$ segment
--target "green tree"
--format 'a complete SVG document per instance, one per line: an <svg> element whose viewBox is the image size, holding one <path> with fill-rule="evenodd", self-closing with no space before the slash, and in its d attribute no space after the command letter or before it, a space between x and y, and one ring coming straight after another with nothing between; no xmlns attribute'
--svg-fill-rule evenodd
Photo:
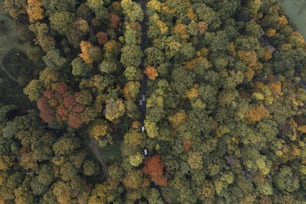
<svg viewBox="0 0 306 204"><path fill-rule="evenodd" d="M279 190L283 192L287 192L291 193L299 189L300 185L300 182L298 178L293 172L291 168L287 166L285 166L281 168L279 172L277 172L273 178L273 182Z"/></svg>
<svg viewBox="0 0 306 204"><path fill-rule="evenodd" d="M70 24L74 21L75 16L76 15L72 13L67 11L59 11L50 15L49 19L50 21L50 28L56 31L60 34L62 35L67 34L68 28Z"/></svg>
<svg viewBox="0 0 306 204"><path fill-rule="evenodd" d="M47 67L51 68L55 70L60 70L67 62L67 60L63 57L60 55L60 51L58 49L54 49L47 52L45 56L42 57L43 60L47 66Z"/></svg>
<svg viewBox="0 0 306 204"><path fill-rule="evenodd" d="M80 147L81 144L79 139L73 135L65 134L67 135L65 135L61 137L53 144L52 148L56 156L57 155L65 155L73 152Z"/></svg>
<svg viewBox="0 0 306 204"><path fill-rule="evenodd" d="M205 36L205 41L208 43L209 49L210 50L214 52L225 51L227 50L227 45L228 47L229 42L228 38L225 32L226 31L219 31L215 32L208 32Z"/></svg>
<svg viewBox="0 0 306 204"><path fill-rule="evenodd" d="M44 87L43 83L41 81L37 80L33 79L35 80L30 81L27 85L23 90L23 93L27 95L30 101L37 101L38 99L42 94Z"/></svg>
<svg viewBox="0 0 306 204"><path fill-rule="evenodd" d="M67 11L74 12L76 5L76 0L69 0L65 1L57 0L41 0L42 3L44 8L45 8L45 13L49 16L54 13L57 12L63 11Z"/></svg>
<svg viewBox="0 0 306 204"><path fill-rule="evenodd" d="M88 75L92 69L92 64L85 63L80 57L78 57L76 58L71 61L72 69L72 75L77 76L83 77L88 76Z"/></svg>
<svg viewBox="0 0 306 204"><path fill-rule="evenodd" d="M17 19L18 16L22 14L25 14L26 12L27 1L25 0L4 0L3 3L3 8L12 18Z"/></svg>
<svg viewBox="0 0 306 204"><path fill-rule="evenodd" d="M196 3L192 5L192 6L196 14L198 19L207 23L209 26L214 28L215 29L219 28L220 24L221 26L221 21L219 17L218 18L218 13L214 11L215 10L207 5L208 4L202 3Z"/></svg>
<svg viewBox="0 0 306 204"><path fill-rule="evenodd" d="M121 50L122 54L121 55L120 61L123 65L127 67L128 66L134 66L136 67L140 65L142 60L143 54L141 47L137 45L125 45Z"/></svg>
<svg viewBox="0 0 306 204"><path fill-rule="evenodd" d="M118 67L118 66L115 60L105 59L104 59L99 66L99 69L101 73L106 73L110 74L116 71Z"/></svg>
<svg viewBox="0 0 306 204"><path fill-rule="evenodd" d="M136 21L136 20L141 22L143 19L144 15L142 10L139 4L130 0L124 0L120 2L123 10L123 12L126 16L127 14L128 20L132 21Z"/></svg>
<svg viewBox="0 0 306 204"><path fill-rule="evenodd" d="M172 68L171 77L172 79L171 84L175 91L180 94L182 95L185 94L186 90L192 87L193 85L193 80L192 73L188 70L181 66L177 66Z"/></svg>
<svg viewBox="0 0 306 204"><path fill-rule="evenodd" d="M50 35L50 33L49 26L45 23L36 22L36 23L29 25L29 31L30 29L33 33L34 32L38 45L41 47L43 51L47 52L47 51L55 49L55 45L56 43L54 37Z"/></svg>
<svg viewBox="0 0 306 204"><path fill-rule="evenodd" d="M107 9L103 6L104 4L104 0L88 0L86 3L89 8L93 10L97 19L107 19L108 15L107 17Z"/></svg>

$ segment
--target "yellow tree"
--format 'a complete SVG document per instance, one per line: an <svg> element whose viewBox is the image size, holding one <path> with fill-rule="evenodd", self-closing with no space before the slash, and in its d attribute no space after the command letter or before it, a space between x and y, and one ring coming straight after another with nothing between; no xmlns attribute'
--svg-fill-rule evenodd
<svg viewBox="0 0 306 204"><path fill-rule="evenodd" d="M27 15L28 13L29 21L30 23L34 23L35 21L43 19L43 13L44 11L42 7L42 2L39 0L27 0L27 4L28 4L26 9Z"/></svg>
<svg viewBox="0 0 306 204"><path fill-rule="evenodd" d="M78 55L84 60L82 61L86 62L87 64L91 64L93 63L93 59L90 57L89 53L89 49L94 46L88 41L81 41L80 44L80 48L82 52L82 53Z"/></svg>

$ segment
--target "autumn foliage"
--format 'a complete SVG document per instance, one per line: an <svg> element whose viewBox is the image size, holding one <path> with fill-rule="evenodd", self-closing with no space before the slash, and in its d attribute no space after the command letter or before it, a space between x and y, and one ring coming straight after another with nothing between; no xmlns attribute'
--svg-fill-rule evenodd
<svg viewBox="0 0 306 204"><path fill-rule="evenodd" d="M125 97L125 98L130 99L136 99L138 93L140 88L140 84L139 82L135 82L131 81L126 83L124 88L123 89L123 93Z"/></svg>
<svg viewBox="0 0 306 204"><path fill-rule="evenodd" d="M250 67L252 68L257 66L258 60L256 52L254 51L239 50L237 53L239 58Z"/></svg>
<svg viewBox="0 0 306 204"><path fill-rule="evenodd" d="M48 98L44 97L40 97L37 102L37 106L40 111L40 116L45 122L49 123L53 123L55 120L55 111L51 106L49 102Z"/></svg>
<svg viewBox="0 0 306 204"><path fill-rule="evenodd" d="M91 48L94 46L90 43L92 42L86 41L81 41L80 46L80 48L82 52L79 56L83 59L83 61L87 63L87 64L91 64L93 63L93 59L90 57L89 52L90 48Z"/></svg>
<svg viewBox="0 0 306 204"><path fill-rule="evenodd" d="M272 28L271 28L267 30L266 35L269 37L274 37L276 34L276 30Z"/></svg>
<svg viewBox="0 0 306 204"><path fill-rule="evenodd" d="M99 139L99 138L107 135L108 126L106 122L102 120L97 120L92 124L91 125L89 129L89 135L97 139Z"/></svg>
<svg viewBox="0 0 306 204"><path fill-rule="evenodd" d="M142 0L120 0L116 1L102 0L0 0L2 9L17 20L17 33L4 16L0 25L1 33L8 37L6 44L15 47L19 39L18 49L5 49L0 62L2 70L1 80L5 82L1 88L9 93L2 93L0 109L0 203L87 203L91 204L110 203L232 203L236 204L253 203L304 203L306 199L306 108L306 44L302 35L293 28L291 20L275 0ZM31 82L22 90L37 106L34 111L31 103L19 104L26 101L19 91L27 81ZM20 86L6 79L11 73ZM18 89L17 95L10 88L14 87Z"/></svg>
<svg viewBox="0 0 306 204"><path fill-rule="evenodd" d="M153 182L157 185L163 186L167 186L167 179L164 174L163 169L164 171L164 164L162 160L160 159L160 155L158 154L156 154L146 159L144 164L145 164L144 168L142 169L143 173L149 176L152 182Z"/></svg>
<svg viewBox="0 0 306 204"><path fill-rule="evenodd" d="M191 149L192 143L193 142L189 139L187 139L183 141L182 144L185 151L187 152Z"/></svg>
<svg viewBox="0 0 306 204"><path fill-rule="evenodd" d="M110 13L109 15L110 27L114 29L118 28L120 22L120 18L117 14L113 13Z"/></svg>
<svg viewBox="0 0 306 204"><path fill-rule="evenodd" d="M28 0L27 2L28 4L26 10L29 18L29 22L32 23L36 22L35 21L43 19L43 13L44 11L42 7L42 2L39 0Z"/></svg>
<svg viewBox="0 0 306 204"><path fill-rule="evenodd" d="M87 115L88 111L88 107L86 107L86 103L81 102L78 98L81 98L82 92L73 92L71 88L67 84L63 83L55 83L52 87L45 90L42 97L39 98L37 102L37 106L40 112L40 117L47 123L51 124L57 121L60 122L67 122L68 125L74 128L79 128L82 124L86 123L88 118Z"/></svg>
<svg viewBox="0 0 306 204"><path fill-rule="evenodd" d="M187 115L185 111L183 110L179 110L178 112L173 115L169 117L169 120L173 127L178 127L178 126L183 124L183 123L187 117Z"/></svg>
<svg viewBox="0 0 306 204"><path fill-rule="evenodd" d="M202 21L200 21L197 26L197 27L199 34L203 34L207 31L208 27L208 24L206 22Z"/></svg>
<svg viewBox="0 0 306 204"><path fill-rule="evenodd" d="M260 106L255 106L251 107L251 109L249 110L247 118L248 118L248 121L253 122L257 122L263 119L263 118L267 118L270 114L268 110L262 105L258 105Z"/></svg>
<svg viewBox="0 0 306 204"><path fill-rule="evenodd" d="M97 32L96 35L97 41L98 39L98 44L100 45L104 45L105 43L106 41L107 43L108 38L107 33L103 32Z"/></svg>
<svg viewBox="0 0 306 204"><path fill-rule="evenodd" d="M199 94L198 93L198 89L195 87L192 88L188 90L187 90L185 94L187 98L191 100L192 99L198 96Z"/></svg>
<svg viewBox="0 0 306 204"><path fill-rule="evenodd" d="M157 69L155 67L151 66L147 66L144 71L144 74L151 80L155 80L158 75Z"/></svg>

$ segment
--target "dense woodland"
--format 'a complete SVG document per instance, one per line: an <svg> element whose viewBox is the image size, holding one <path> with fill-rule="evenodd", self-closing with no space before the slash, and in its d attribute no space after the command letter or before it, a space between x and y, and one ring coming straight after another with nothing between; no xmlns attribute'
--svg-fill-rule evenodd
<svg viewBox="0 0 306 204"><path fill-rule="evenodd" d="M147 0L145 10L141 5L141 1L124 0L118 1L102 0L3 0L2 6L9 16L16 21L20 40L24 47L24 57L32 63L30 80L22 81L22 77L10 76L23 86L23 92L33 105L31 109L18 106L13 102L0 104L0 204L30 204L77 203L101 204L138 203L163 204L192 203L221 204L226 203L249 204L301 204L306 202L306 47L305 40L286 16L276 0ZM141 111L138 100L143 77L147 77L146 97L145 132L141 129ZM142 45L143 39L147 40L145 50ZM142 29L144 22L148 30ZM8 75L10 70L3 66Z"/></svg>

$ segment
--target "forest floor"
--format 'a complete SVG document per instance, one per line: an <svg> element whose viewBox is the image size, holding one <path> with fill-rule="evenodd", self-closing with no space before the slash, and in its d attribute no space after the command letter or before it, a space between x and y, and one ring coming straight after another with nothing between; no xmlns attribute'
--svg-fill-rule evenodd
<svg viewBox="0 0 306 204"><path fill-rule="evenodd" d="M27 107L30 105L29 101L22 91L24 85L25 84L21 82L26 75L25 70L32 69L31 63L24 53L24 44L20 43L17 36L16 27L16 23L6 15L1 6L0 8L0 99L1 97L0 104L14 104L18 106Z"/></svg>

